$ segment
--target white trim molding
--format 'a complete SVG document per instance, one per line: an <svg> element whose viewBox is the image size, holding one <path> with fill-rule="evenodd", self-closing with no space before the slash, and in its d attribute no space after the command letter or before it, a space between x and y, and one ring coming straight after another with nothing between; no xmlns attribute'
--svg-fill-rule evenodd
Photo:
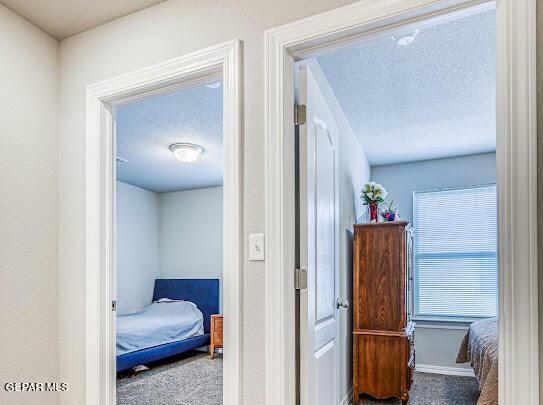
<svg viewBox="0 0 543 405"><path fill-rule="evenodd" d="M224 341L228 351L224 354L223 371L224 403L228 405L242 404L241 391L242 366L241 353L242 320L241 315L241 254L242 250L241 227L242 214L241 199L242 89L241 41L234 40L88 86L86 93L86 270L86 405L110 405L115 403L115 313L110 309L115 296L115 260L114 255L115 221L114 217L115 197L115 170L114 161L115 149L112 107L133 99L163 92L216 75L223 75L223 112L224 160L223 201L224 220L223 237L223 311L228 319L224 326Z"/></svg>
<svg viewBox="0 0 543 405"><path fill-rule="evenodd" d="M466 331L469 329L469 325L458 324L453 322L448 323L442 322L444 323L419 322L418 322L414 320L416 324L416 329L441 329L458 330L462 330Z"/></svg>
<svg viewBox="0 0 543 405"><path fill-rule="evenodd" d="M475 377L473 368L450 367L430 365L422 365L417 364L415 368L416 373L417 372L430 373L434 374L449 375L460 376Z"/></svg>
<svg viewBox="0 0 543 405"><path fill-rule="evenodd" d="M295 183L294 168L295 158L293 113L294 91L294 62L304 56L315 54L331 46L374 34L400 24L408 24L476 7L494 7L494 2L482 0L365 0L270 30L265 33L265 150L266 164L265 180L266 200L265 223L267 239L266 280L266 405L294 405L296 398L295 333L295 294L293 286L293 271L295 267ZM538 347L538 298L536 213L536 155L535 0L498 0L496 5L497 23L497 173L499 229L500 405L537 404L539 392Z"/></svg>
<svg viewBox="0 0 543 405"><path fill-rule="evenodd" d="M536 0L498 0L497 5L497 166L499 249L499 285L501 289L499 307L500 318L499 327L499 376L500 404L539 404L538 307L538 272L537 227L537 164L536 71Z"/></svg>

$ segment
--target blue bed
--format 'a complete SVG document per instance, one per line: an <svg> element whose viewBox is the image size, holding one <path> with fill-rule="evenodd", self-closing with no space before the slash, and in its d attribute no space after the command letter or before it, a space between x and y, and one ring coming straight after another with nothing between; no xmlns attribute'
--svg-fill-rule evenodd
<svg viewBox="0 0 543 405"><path fill-rule="evenodd" d="M204 334L182 340L142 349L128 353L122 354L116 356L116 366L117 372L128 370L138 365L144 364L162 359L208 345L210 340L210 315L219 313L219 280L215 279L156 279L154 287L153 302L163 298L168 298L174 300L181 300L193 302L203 314Z"/></svg>

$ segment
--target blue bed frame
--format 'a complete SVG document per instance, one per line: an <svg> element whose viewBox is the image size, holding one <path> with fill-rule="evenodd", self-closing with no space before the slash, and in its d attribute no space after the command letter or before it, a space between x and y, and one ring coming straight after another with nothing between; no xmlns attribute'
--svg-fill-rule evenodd
<svg viewBox="0 0 543 405"><path fill-rule="evenodd" d="M128 370L138 365L144 364L162 359L189 351L209 344L210 338L210 315L219 313L219 279L156 279L154 287L153 301L163 298L175 299L189 301L195 303L200 311L203 313L204 335L194 337L183 340L165 344L128 353L123 354L116 356L116 366L117 372Z"/></svg>

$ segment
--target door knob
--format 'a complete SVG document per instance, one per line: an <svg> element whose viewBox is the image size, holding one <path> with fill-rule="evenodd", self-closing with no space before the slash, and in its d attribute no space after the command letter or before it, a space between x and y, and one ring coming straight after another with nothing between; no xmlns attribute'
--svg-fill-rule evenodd
<svg viewBox="0 0 543 405"><path fill-rule="evenodd" d="M349 301L345 299L345 300L338 298L336 302L336 306L339 310L340 306L342 308L348 308L349 306Z"/></svg>

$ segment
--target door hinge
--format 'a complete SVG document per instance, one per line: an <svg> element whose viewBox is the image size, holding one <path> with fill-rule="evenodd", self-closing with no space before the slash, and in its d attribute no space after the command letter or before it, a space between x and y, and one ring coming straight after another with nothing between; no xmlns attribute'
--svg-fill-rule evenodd
<svg viewBox="0 0 543 405"><path fill-rule="evenodd" d="M117 302L116 300L112 300L112 311L116 311L117 306Z"/></svg>
<svg viewBox="0 0 543 405"><path fill-rule="evenodd" d="M295 271L295 289L299 290L306 289L307 289L307 271L306 269L296 268Z"/></svg>
<svg viewBox="0 0 543 405"><path fill-rule="evenodd" d="M294 109L294 121L295 125L302 125L306 124L306 105L301 104L299 105L295 104Z"/></svg>

